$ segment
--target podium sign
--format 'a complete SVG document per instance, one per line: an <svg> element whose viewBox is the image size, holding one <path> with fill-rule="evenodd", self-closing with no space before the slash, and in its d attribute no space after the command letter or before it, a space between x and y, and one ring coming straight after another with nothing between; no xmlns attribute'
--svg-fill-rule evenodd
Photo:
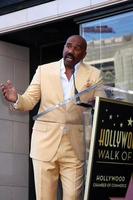
<svg viewBox="0 0 133 200"><path fill-rule="evenodd" d="M133 200L133 104L97 97L96 98L95 111L93 121L92 134L87 171L85 189L84 200Z"/></svg>

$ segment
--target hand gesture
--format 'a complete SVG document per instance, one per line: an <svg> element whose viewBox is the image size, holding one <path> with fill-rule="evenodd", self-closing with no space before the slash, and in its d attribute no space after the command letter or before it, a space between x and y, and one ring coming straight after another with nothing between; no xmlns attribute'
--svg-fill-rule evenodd
<svg viewBox="0 0 133 200"><path fill-rule="evenodd" d="M17 92L15 88L10 80L8 80L6 84L2 84L0 85L3 95L7 101L14 103L16 102L18 97Z"/></svg>

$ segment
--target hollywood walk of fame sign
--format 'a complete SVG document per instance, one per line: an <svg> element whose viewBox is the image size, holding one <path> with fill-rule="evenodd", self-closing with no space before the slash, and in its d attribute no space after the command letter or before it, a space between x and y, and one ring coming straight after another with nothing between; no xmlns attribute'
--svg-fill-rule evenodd
<svg viewBox="0 0 133 200"><path fill-rule="evenodd" d="M93 121L92 134L89 156L87 171L85 189L84 200L133 200L133 138L133 104L119 101L96 97L95 109Z"/></svg>

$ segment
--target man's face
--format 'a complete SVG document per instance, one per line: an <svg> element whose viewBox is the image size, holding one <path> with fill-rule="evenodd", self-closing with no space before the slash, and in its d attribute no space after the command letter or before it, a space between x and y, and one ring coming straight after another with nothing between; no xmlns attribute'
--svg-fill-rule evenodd
<svg viewBox="0 0 133 200"><path fill-rule="evenodd" d="M85 57L86 53L86 49L85 42L82 40L83 39L77 36L71 36L66 42L65 46L64 47L63 54L65 68L66 67L72 68Z"/></svg>

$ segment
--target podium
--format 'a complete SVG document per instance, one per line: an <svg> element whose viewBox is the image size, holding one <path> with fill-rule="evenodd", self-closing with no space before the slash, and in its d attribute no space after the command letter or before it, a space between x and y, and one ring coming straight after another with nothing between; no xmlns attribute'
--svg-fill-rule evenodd
<svg viewBox="0 0 133 200"><path fill-rule="evenodd" d="M90 143L86 152L89 156L87 161L86 174L85 190L84 195L84 200L133 200L133 104L131 103L123 102L118 100L96 97L95 108L93 119L91 138ZM84 125L86 129L84 130L87 131L84 135L90 134L89 130L86 125ZM90 125L88 123L88 128Z"/></svg>
<svg viewBox="0 0 133 200"><path fill-rule="evenodd" d="M133 182L133 129L133 103L127 103L124 98L129 96L131 93L131 100L132 98L133 91L126 91L115 88L110 87L106 87L101 89L105 89L108 98L104 98L96 97L94 109L94 114L92 109L88 103L88 108L83 114L84 121L83 126L84 126L85 154L86 161L85 162L85 171L86 177L85 184L85 188L83 200L132 200ZM58 104L50 107L43 112L36 115L33 119L38 120L44 115L50 112L54 112L54 110L59 109L67 104L71 103L71 101L75 101L76 97L79 97L96 89L99 88L99 85L95 85L83 91L79 92L79 93L65 101ZM83 103L78 106L82 106L84 102Z"/></svg>

